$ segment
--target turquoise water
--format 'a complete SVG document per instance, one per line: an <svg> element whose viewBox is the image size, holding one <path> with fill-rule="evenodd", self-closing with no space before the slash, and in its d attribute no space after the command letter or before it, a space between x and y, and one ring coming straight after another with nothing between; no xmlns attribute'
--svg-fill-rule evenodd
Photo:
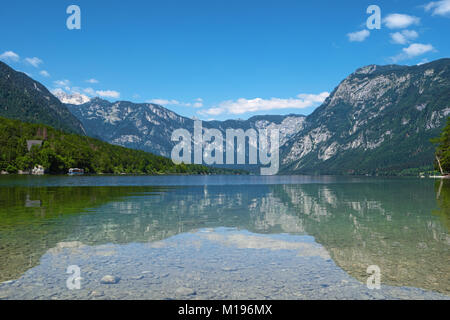
<svg viewBox="0 0 450 320"><path fill-rule="evenodd" d="M0 298L5 299L448 299L450 295L450 238L449 233L450 185L425 179L314 177L203 176L115 177L11 177L0 177ZM367 289L367 266L378 265L381 273L381 290ZM80 289L69 290L67 284L69 266L78 266ZM107 275L115 277L115 284L105 284L100 280Z"/></svg>

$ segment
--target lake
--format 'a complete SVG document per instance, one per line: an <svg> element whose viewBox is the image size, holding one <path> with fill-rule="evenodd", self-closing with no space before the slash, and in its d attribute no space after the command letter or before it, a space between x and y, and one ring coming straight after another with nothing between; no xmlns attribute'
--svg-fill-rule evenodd
<svg viewBox="0 0 450 320"><path fill-rule="evenodd" d="M1 176L0 181L0 299L450 299L450 182L427 179L403 178L277 176L160 176L156 177L132 176L33 177ZM379 266L381 289L368 289L368 266Z"/></svg>

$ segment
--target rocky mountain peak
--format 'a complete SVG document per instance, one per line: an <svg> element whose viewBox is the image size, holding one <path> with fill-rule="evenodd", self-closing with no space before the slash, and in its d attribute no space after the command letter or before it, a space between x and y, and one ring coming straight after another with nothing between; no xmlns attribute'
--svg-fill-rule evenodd
<svg viewBox="0 0 450 320"><path fill-rule="evenodd" d="M305 129L301 131L286 144L282 160L286 170L302 173L340 174L357 173L371 174L393 172L399 168L415 168L433 165L434 146L429 142L430 138L437 136L450 112L450 59L443 59L418 66L400 66L396 65L380 66L372 65L361 68L342 81L325 102L306 119Z"/></svg>
<svg viewBox="0 0 450 320"><path fill-rule="evenodd" d="M377 69L378 66L376 65L370 65L363 67L356 70L354 74L358 74L365 75L374 73Z"/></svg>
<svg viewBox="0 0 450 320"><path fill-rule="evenodd" d="M62 103L67 104L80 105L88 102L91 100L88 96L78 93L74 93L70 94L61 89L56 89L52 91L52 94L59 99Z"/></svg>

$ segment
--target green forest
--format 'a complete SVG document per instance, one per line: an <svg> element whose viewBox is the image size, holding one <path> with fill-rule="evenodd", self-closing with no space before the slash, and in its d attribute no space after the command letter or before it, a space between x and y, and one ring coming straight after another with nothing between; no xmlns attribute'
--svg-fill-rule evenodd
<svg viewBox="0 0 450 320"><path fill-rule="evenodd" d="M432 142L437 144L436 157L436 169L439 170L442 168L443 173L450 173L450 117L449 117L440 137L432 140Z"/></svg>
<svg viewBox="0 0 450 320"><path fill-rule="evenodd" d="M70 168L77 168L84 169L86 174L146 174L150 175L165 174L243 174L243 170L228 170L198 165L188 165L184 164L176 165L169 159L141 151L128 149L123 147L114 145L92 138L64 132L45 125L32 124L0 117L0 171L5 171L11 174L30 169L37 165L42 165L49 174L66 174ZM42 146L33 146L28 151L27 140L43 140Z"/></svg>

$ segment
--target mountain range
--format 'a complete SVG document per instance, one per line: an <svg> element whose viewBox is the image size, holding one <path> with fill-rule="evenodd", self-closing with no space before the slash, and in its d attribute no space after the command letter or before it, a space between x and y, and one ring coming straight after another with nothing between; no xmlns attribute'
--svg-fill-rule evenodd
<svg viewBox="0 0 450 320"><path fill-rule="evenodd" d="M433 165L435 148L429 139L439 136L450 112L450 59L442 59L430 63L414 66L400 66L396 65L380 66L372 65L361 68L343 80L320 107L307 117L304 128L293 137L282 147L282 172L296 173L335 174L389 174L401 172L406 169L424 167Z"/></svg>
<svg viewBox="0 0 450 320"><path fill-rule="evenodd" d="M409 170L431 168L434 160L434 147L430 139L438 136L450 112L450 59L442 59L430 63L414 66L389 65L385 66L371 65L358 69L339 84L322 105L309 115L256 116L247 120L203 121L203 127L217 129L224 133L226 129L280 129L280 149L281 174L359 174L382 175L398 174ZM55 91L60 101L42 85L23 74L15 71L0 62L0 116L32 122L39 122L73 132L82 133L111 143L168 157L175 143L171 141L172 131L182 128L193 132L194 120L177 114L159 105L148 103L134 103L126 101L111 102L98 98L91 99L85 96Z"/></svg>
<svg viewBox="0 0 450 320"><path fill-rule="evenodd" d="M67 104L68 109L82 122L88 135L101 139L110 143L145 151L168 157L176 143L171 141L172 132L181 128L193 132L195 120L181 116L159 105L148 103L138 104L126 101L112 102L95 98L81 105ZM289 115L287 116L256 116L246 120L210 121L202 121L202 127L212 129L218 129L225 135L226 129L265 129L280 128L280 143L285 143L302 128L306 117L301 115Z"/></svg>
<svg viewBox="0 0 450 320"><path fill-rule="evenodd" d="M16 71L4 63L0 61L0 117L3 117L20 120L27 122L39 124L46 124L55 128L84 135L85 131L80 121L70 112L66 106L51 93L45 86L29 77L24 73Z"/></svg>

